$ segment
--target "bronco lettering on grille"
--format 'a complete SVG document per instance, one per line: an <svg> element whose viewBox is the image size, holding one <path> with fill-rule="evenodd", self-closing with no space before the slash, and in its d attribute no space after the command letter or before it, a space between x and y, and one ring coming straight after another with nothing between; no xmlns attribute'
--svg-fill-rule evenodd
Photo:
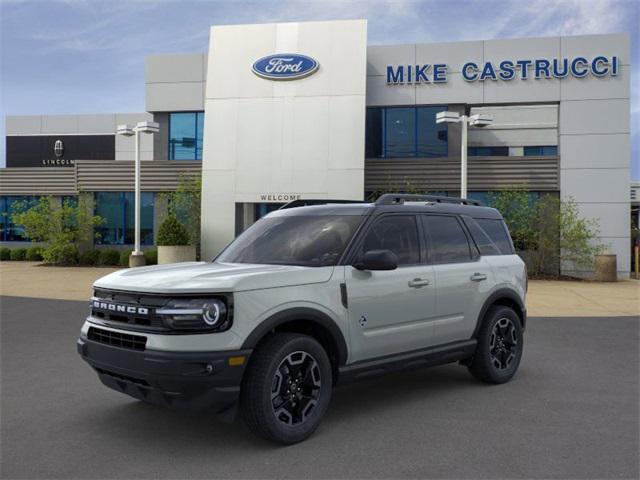
<svg viewBox="0 0 640 480"><path fill-rule="evenodd" d="M92 301L93 308L102 310L106 310L119 313L124 313L142 315L148 315L149 313L148 308L128 305L124 305L105 302L97 300Z"/></svg>

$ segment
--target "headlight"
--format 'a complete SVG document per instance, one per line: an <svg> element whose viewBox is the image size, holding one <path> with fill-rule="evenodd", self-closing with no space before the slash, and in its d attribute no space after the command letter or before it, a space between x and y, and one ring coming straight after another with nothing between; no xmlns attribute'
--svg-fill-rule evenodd
<svg viewBox="0 0 640 480"><path fill-rule="evenodd" d="M166 305L155 312L158 317L162 319L164 324L169 328L173 330L194 330L218 332L226 330L231 326L231 320L227 306L224 300L217 298L210 298L208 299L172 299Z"/></svg>

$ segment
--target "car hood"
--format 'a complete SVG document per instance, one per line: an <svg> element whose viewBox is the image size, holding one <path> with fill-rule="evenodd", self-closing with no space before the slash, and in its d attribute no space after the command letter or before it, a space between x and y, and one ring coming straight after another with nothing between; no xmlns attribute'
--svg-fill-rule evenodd
<svg viewBox="0 0 640 480"><path fill-rule="evenodd" d="M317 267L319 268L282 265L266 265L196 262L187 262L172 264L134 268L117 271L99 279L94 283L94 287L126 291L154 293L208 293L242 291L326 282L330 279L334 267Z"/></svg>

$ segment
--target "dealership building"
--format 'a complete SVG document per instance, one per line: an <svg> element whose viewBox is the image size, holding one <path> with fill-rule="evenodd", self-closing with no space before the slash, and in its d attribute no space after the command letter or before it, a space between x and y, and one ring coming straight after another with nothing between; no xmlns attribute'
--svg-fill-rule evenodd
<svg viewBox="0 0 640 480"><path fill-rule="evenodd" d="M620 34L393 45L367 45L367 21L363 20L217 26L211 27L209 51L202 53L149 56L145 61L146 112L131 114L12 116L6 119L6 168L0 170L2 243L10 246L23 241L20 228L11 224L10 211L14 202L46 195L73 197L83 193L94 196L96 212L107 220L100 228L100 244L126 246L133 241L133 138L114 135L118 124L148 120L160 123L160 133L142 136L142 238L145 245L153 245L159 218L166 207L158 193L174 190L182 175L202 175L202 256L208 259L259 217L293 199L363 200L387 191L427 192L456 196L460 195L461 125L435 122L438 111L490 115L493 123L483 128L470 127L468 134L468 197L486 201L488 192L511 186L525 187L533 198L548 194L574 198L583 217L598 219L602 241L618 258L619 277L630 276L630 48L628 35Z"/></svg>

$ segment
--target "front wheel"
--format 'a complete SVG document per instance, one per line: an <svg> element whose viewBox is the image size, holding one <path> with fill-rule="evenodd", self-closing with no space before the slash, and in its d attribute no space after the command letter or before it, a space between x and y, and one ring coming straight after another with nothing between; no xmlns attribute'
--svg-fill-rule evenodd
<svg viewBox="0 0 640 480"><path fill-rule="evenodd" d="M517 371L523 351L523 337L520 319L513 309L505 306L494 306L487 311L477 337L478 342L475 354L468 367L472 375L483 382L497 384L504 383L510 380Z"/></svg>
<svg viewBox="0 0 640 480"><path fill-rule="evenodd" d="M328 407L332 391L332 371L330 361L323 347L313 337L290 333L283 333L273 335L260 344L252 356L251 361L243 381L241 400L241 410L246 423L253 432L264 438L278 443L289 444L300 442L310 436L318 426Z"/></svg>

